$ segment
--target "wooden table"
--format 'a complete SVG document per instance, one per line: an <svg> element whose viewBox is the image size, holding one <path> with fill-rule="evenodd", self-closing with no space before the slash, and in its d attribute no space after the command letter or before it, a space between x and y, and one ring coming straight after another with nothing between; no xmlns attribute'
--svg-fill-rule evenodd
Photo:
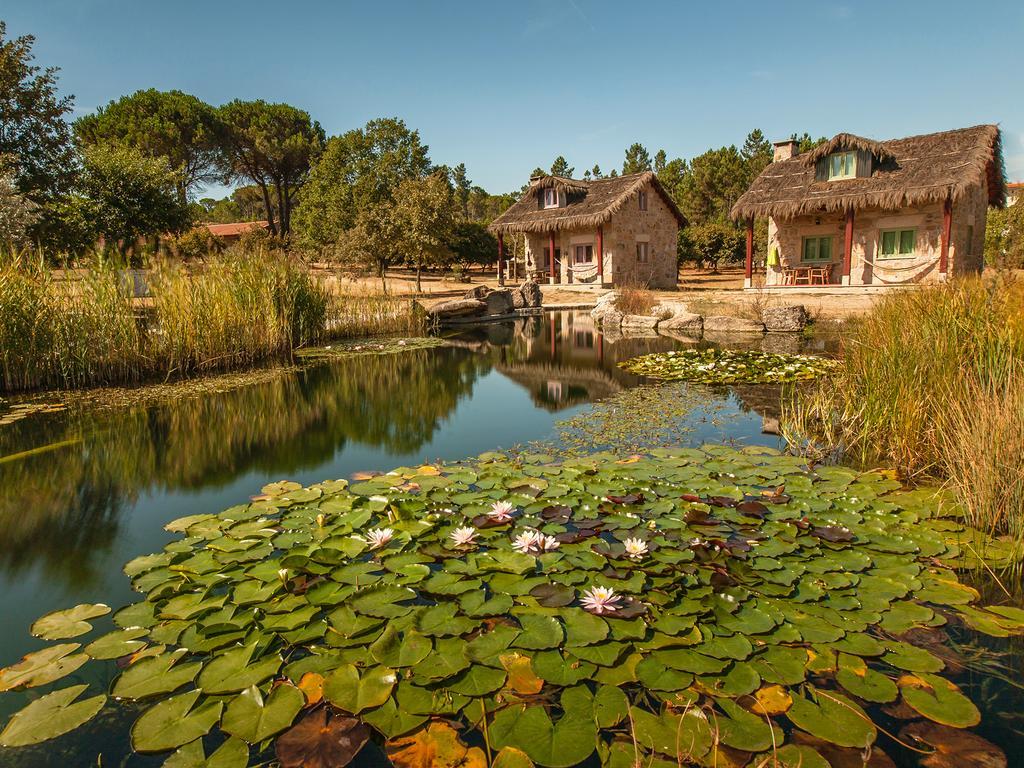
<svg viewBox="0 0 1024 768"><path fill-rule="evenodd" d="M783 267L783 285L826 285L831 283L832 264L817 266L805 266Z"/></svg>

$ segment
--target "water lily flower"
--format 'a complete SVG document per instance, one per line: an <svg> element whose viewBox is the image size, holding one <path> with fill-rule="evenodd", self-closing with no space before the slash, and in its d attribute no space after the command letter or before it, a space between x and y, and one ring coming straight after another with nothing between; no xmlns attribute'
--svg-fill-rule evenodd
<svg viewBox="0 0 1024 768"><path fill-rule="evenodd" d="M627 538L623 542L627 556L632 559L639 560L643 558L648 553L649 548L646 542L638 538Z"/></svg>
<svg viewBox="0 0 1024 768"><path fill-rule="evenodd" d="M450 534L450 538L454 547L467 547L476 543L475 539L477 535L477 531L471 527L461 527L456 529Z"/></svg>
<svg viewBox="0 0 1024 768"><path fill-rule="evenodd" d="M542 534L539 538L539 543L543 551L551 551L560 547L560 542L552 536L544 536Z"/></svg>
<svg viewBox="0 0 1024 768"><path fill-rule="evenodd" d="M390 528L377 529L369 530L363 540L372 549L378 549L383 547L391 541L394 535L394 530Z"/></svg>
<svg viewBox="0 0 1024 768"><path fill-rule="evenodd" d="M325 515L323 513L319 513L316 518L316 522L318 527L324 527L326 519Z"/></svg>
<svg viewBox="0 0 1024 768"><path fill-rule="evenodd" d="M512 519L512 514L515 510L514 505L506 501L493 502L491 510L487 512L487 517L496 522L506 522Z"/></svg>
<svg viewBox="0 0 1024 768"><path fill-rule="evenodd" d="M621 596L615 594L614 589L607 587L594 587L584 592L581 602L582 606L587 610L595 614L611 613L618 609Z"/></svg>
<svg viewBox="0 0 1024 768"><path fill-rule="evenodd" d="M513 539L512 548L520 552L529 554L541 550L543 539L543 535L536 531L530 530L525 530Z"/></svg>
<svg viewBox="0 0 1024 768"><path fill-rule="evenodd" d="M277 574L282 583L286 583L288 579L288 569L282 568L277 571Z"/></svg>

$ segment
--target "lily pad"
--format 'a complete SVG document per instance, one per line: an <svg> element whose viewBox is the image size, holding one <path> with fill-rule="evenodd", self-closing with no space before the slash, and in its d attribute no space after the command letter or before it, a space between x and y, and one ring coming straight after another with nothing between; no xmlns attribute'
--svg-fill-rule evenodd
<svg viewBox="0 0 1024 768"><path fill-rule="evenodd" d="M72 638L85 634L91 630L93 626L86 620L100 617L109 614L111 610L109 606L102 604L81 604L72 608L53 612L42 617L34 622L30 631L34 636L47 640L55 640Z"/></svg>
<svg viewBox="0 0 1024 768"><path fill-rule="evenodd" d="M40 743L71 731L92 719L103 707L107 700L106 695L99 695L76 701L89 686L77 685L47 694L33 701L14 715L0 734L0 746L17 747Z"/></svg>

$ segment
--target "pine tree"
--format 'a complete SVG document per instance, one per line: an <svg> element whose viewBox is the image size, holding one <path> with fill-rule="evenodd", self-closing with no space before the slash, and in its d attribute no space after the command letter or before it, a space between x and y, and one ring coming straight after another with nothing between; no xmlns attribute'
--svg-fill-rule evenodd
<svg viewBox="0 0 1024 768"><path fill-rule="evenodd" d="M554 161L551 167L551 175L571 178L575 168L570 166L564 156L559 155Z"/></svg>
<svg viewBox="0 0 1024 768"><path fill-rule="evenodd" d="M639 143L633 143L626 151L622 171L623 175L643 172L651 170L651 159L649 154L645 147Z"/></svg>
<svg viewBox="0 0 1024 768"><path fill-rule="evenodd" d="M598 164L595 164L591 170L591 173L594 178L597 179L603 178L603 174Z"/></svg>

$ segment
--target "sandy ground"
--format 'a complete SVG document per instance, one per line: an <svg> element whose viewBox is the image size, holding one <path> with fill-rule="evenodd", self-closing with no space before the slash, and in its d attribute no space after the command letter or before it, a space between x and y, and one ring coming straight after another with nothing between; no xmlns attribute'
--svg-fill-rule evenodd
<svg viewBox="0 0 1024 768"><path fill-rule="evenodd" d="M788 290L783 294L771 291L743 291L743 269L732 268L713 273L688 268L680 270L678 288L674 291L653 291L655 297L687 303L688 310L707 315L719 314L745 316L758 315L763 307L787 304L803 304L815 318L839 320L865 313L881 294L859 292L855 289L836 288L829 293ZM473 272L469 283L451 280L435 275L423 275L421 292L416 292L414 273L396 270L388 273L387 280L389 293L418 299L427 306L460 296L475 285L499 286L494 272ZM546 307L592 306L604 291L589 289L571 289L564 286L541 285ZM379 291L381 284L376 277L355 277L317 269L338 290L356 290Z"/></svg>

